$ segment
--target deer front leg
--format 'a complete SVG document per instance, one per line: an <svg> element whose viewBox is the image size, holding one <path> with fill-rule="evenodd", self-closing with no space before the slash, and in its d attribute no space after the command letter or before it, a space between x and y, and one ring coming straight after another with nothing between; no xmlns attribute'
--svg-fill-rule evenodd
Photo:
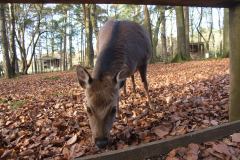
<svg viewBox="0 0 240 160"><path fill-rule="evenodd" d="M126 96L127 93L126 88L126 81L124 84L124 95Z"/></svg>
<svg viewBox="0 0 240 160"><path fill-rule="evenodd" d="M151 99L149 93L148 84L146 76L147 66L148 65L144 65L140 67L139 70L142 82L143 82L145 91L148 101L149 105L151 109L155 109L153 105L152 104Z"/></svg>

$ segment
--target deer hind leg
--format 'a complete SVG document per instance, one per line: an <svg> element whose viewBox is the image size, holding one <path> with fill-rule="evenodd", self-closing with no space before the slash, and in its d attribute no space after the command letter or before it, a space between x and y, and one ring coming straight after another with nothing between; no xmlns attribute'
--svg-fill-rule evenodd
<svg viewBox="0 0 240 160"><path fill-rule="evenodd" d="M148 101L149 105L151 109L154 109L154 107L151 102L151 99L149 95L148 84L146 76L147 69L147 65L144 65L140 67L139 70L142 82L143 82L144 87L145 91Z"/></svg>
<svg viewBox="0 0 240 160"><path fill-rule="evenodd" d="M135 74L131 75L131 77L133 88L133 92L136 93L136 87L135 82L134 75Z"/></svg>
<svg viewBox="0 0 240 160"><path fill-rule="evenodd" d="M125 81L123 90L124 92L125 97L127 93L126 88L126 81Z"/></svg>

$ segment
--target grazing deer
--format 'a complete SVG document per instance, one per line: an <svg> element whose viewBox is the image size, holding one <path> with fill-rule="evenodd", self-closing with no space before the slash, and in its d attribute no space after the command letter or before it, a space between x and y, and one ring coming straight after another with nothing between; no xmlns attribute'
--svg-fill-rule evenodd
<svg viewBox="0 0 240 160"><path fill-rule="evenodd" d="M110 20L100 29L98 37L97 50L97 59L95 67L94 66L92 77L86 69L80 66L77 67L77 76L81 87L85 89L86 103L85 105L89 120L93 140L99 148L104 148L108 143L108 137L114 121L119 105L119 90L124 85L126 78L134 74L135 71L139 70L142 82L143 82L149 104L151 105L146 75L148 60L150 59L152 51L150 38L145 29L136 23L127 21L116 21Z"/></svg>

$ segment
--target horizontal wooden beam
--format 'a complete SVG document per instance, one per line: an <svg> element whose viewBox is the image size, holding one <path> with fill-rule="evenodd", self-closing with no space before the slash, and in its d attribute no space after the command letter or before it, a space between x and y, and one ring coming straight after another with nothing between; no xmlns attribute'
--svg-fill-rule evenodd
<svg viewBox="0 0 240 160"><path fill-rule="evenodd" d="M214 140L220 139L228 136L239 131L240 131L240 120L234 122L228 123L213 127L198 131L175 137L161 140L140 145L131 147L125 149L112 151L100 154L93 155L75 159L78 160L143 160L147 158L160 155L165 154L172 150L173 149L181 146L185 146L191 143L201 143Z"/></svg>
<svg viewBox="0 0 240 160"><path fill-rule="evenodd" d="M209 7L230 7L236 4L236 3L240 3L240 0L1 0L0 3L73 3L77 4L84 3L89 3L108 4L142 4L147 5L145 4L154 5L165 5L178 6L176 5L183 6L190 6Z"/></svg>

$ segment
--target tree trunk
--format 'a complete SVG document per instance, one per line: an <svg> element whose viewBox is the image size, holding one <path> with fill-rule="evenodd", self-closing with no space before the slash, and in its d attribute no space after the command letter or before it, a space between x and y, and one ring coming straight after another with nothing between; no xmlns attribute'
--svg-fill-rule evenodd
<svg viewBox="0 0 240 160"><path fill-rule="evenodd" d="M63 68L63 63L64 65L63 60L63 35L61 35L60 38L60 47L59 45L60 49L59 47L60 51L60 69L62 72Z"/></svg>
<svg viewBox="0 0 240 160"><path fill-rule="evenodd" d="M98 36L98 32L97 17L97 8L96 4L92 4L92 12L94 13L90 14L93 16L91 16L93 29L95 36L96 38Z"/></svg>
<svg viewBox="0 0 240 160"><path fill-rule="evenodd" d="M210 27L209 31L210 29L207 39L205 38L199 28L202 18L202 14L203 10L201 7L201 17L198 27L196 28L199 34L203 39L206 44L206 50L209 54L210 48L209 47L209 43L212 35L213 27L213 21L212 8L210 8L210 15L211 21L209 22L210 24L209 29Z"/></svg>
<svg viewBox="0 0 240 160"><path fill-rule="evenodd" d="M200 32L201 34L201 26L203 15L203 9L201 6L200 13L200 18L197 26L196 29L198 33L197 37L198 35L198 48L200 48L200 43L202 42L201 39ZM204 50L204 52L205 52L205 51ZM204 55L203 54L203 56L204 56Z"/></svg>
<svg viewBox="0 0 240 160"><path fill-rule="evenodd" d="M240 4L239 4L234 7L230 8L229 13L229 20L230 24L229 28L230 38L230 46L231 44L230 51L230 104L229 115L230 121L239 120L240 118L240 86L239 88L240 82L240 38L239 40L240 34Z"/></svg>
<svg viewBox="0 0 240 160"><path fill-rule="evenodd" d="M66 59L67 52L66 54L67 49L66 51L67 39L67 10L65 10L64 19L64 26L65 24L64 29L64 33L63 37L64 35L63 40L63 58L62 56L63 60L62 58L63 64L63 70L65 71L67 68L66 62L67 64Z"/></svg>
<svg viewBox="0 0 240 160"><path fill-rule="evenodd" d="M223 55L223 47L222 49L223 45L222 47L222 40L223 42L222 37L222 33L221 22L222 24L221 19L222 19L221 14L221 8L217 9L218 11L218 21L219 33L220 37L221 41L220 39L219 50L219 54L222 55Z"/></svg>
<svg viewBox="0 0 240 160"><path fill-rule="evenodd" d="M11 60L12 72L14 76L16 72L15 66L16 68L17 62L16 48L15 39L16 35L15 28L16 30L15 25L15 13L14 4L10 4L10 8L11 24L10 40L11 54Z"/></svg>
<svg viewBox="0 0 240 160"><path fill-rule="evenodd" d="M169 46L170 44L170 49L171 59L173 59L174 55L174 45L173 30L173 13L171 13L170 20L171 27L170 30L170 41Z"/></svg>
<svg viewBox="0 0 240 160"><path fill-rule="evenodd" d="M186 53L187 57L191 58L190 57L189 48L189 7L184 7L184 17L185 27L186 41Z"/></svg>
<svg viewBox="0 0 240 160"><path fill-rule="evenodd" d="M174 59L172 60L175 61L188 60L189 58L187 54L186 56L186 40L185 27L184 20L183 7L179 6L176 6L175 8L176 12L176 16L177 32L177 53Z"/></svg>
<svg viewBox="0 0 240 160"><path fill-rule="evenodd" d="M48 57L49 55L49 50L48 39L48 35L47 33L45 39L45 43L47 54ZM45 17L45 23L47 24L48 23L47 17ZM46 30L48 30L48 25L47 25L46 26Z"/></svg>
<svg viewBox="0 0 240 160"><path fill-rule="evenodd" d="M213 33L213 20L212 7L210 10L210 19L211 17L210 26L210 31L208 36L207 43L206 41L207 45L206 47L209 53L210 50L210 48L209 44L211 37Z"/></svg>
<svg viewBox="0 0 240 160"><path fill-rule="evenodd" d="M0 3L0 28L1 38L1 42L3 53L3 60L4 64L3 62L4 74L5 78L9 78L13 77L12 69L9 56L8 39L6 33L6 19L5 15L6 17L5 9L6 5L2 3L1 5Z"/></svg>
<svg viewBox="0 0 240 160"><path fill-rule="evenodd" d="M80 41L81 45L81 65L83 65L84 59L84 45L83 32L83 27L81 30L81 43Z"/></svg>
<svg viewBox="0 0 240 160"><path fill-rule="evenodd" d="M36 56L35 54L34 57L34 70L35 68L34 72L37 73L38 73L37 61Z"/></svg>
<svg viewBox="0 0 240 160"><path fill-rule="evenodd" d="M51 13L51 52L52 55L50 56L53 56L55 51L55 43L54 38L55 40L55 33L54 35L55 32L52 28L54 28L53 15L53 13Z"/></svg>
<svg viewBox="0 0 240 160"><path fill-rule="evenodd" d="M144 5L144 25L149 34L151 42L152 42L152 34L151 23L149 11L147 5ZM156 53L153 53L151 61L154 62L157 56L156 57Z"/></svg>
<svg viewBox="0 0 240 160"><path fill-rule="evenodd" d="M73 55L72 50L73 46L72 45L72 37L73 35L72 30L72 26L70 26L69 33L69 65L70 69L71 69L73 65L72 62L72 53Z"/></svg>
<svg viewBox="0 0 240 160"><path fill-rule="evenodd" d="M157 20L154 31L153 36L152 42L153 48L153 54L157 56L157 52L158 38L159 31L161 22L161 17L159 16L158 15ZM159 6L155 6L159 9L161 8Z"/></svg>
<svg viewBox="0 0 240 160"><path fill-rule="evenodd" d="M43 66L41 58L42 60L42 44L40 40L39 47L39 52L40 66L40 71L42 74L43 70Z"/></svg>
<svg viewBox="0 0 240 160"><path fill-rule="evenodd" d="M193 44L194 40L194 25L193 27L194 23L194 16L192 11L190 17L191 17L190 21L191 25L190 23L191 37L191 41Z"/></svg>
<svg viewBox="0 0 240 160"><path fill-rule="evenodd" d="M87 46L86 53L87 57L86 61L86 65L89 67L93 67L94 63L94 56L93 43L93 39L92 37L93 33L93 29L91 21L90 11L91 9L90 4L83 4L84 12L85 31L86 35L86 42Z"/></svg>
<svg viewBox="0 0 240 160"><path fill-rule="evenodd" d="M224 22L223 37L223 57L229 57L230 48L229 35L229 10L230 9L226 8L224 10Z"/></svg>
<svg viewBox="0 0 240 160"><path fill-rule="evenodd" d="M30 40L30 42L26 48L25 44L25 40L26 42L25 35L25 30L27 26L25 25L24 25L19 28L18 29L18 37L16 37L17 42L20 49L22 64L22 72L23 74L27 74L28 69L30 66L32 62L33 57L35 53L35 51L36 45L38 41L40 36L43 32L40 33L40 27L41 23L42 13L43 4L39 5L33 5L33 7L38 14L37 17L38 18L37 21L36 25L33 29L34 31ZM32 45L32 51L30 55L30 59L28 64L27 56L28 57L29 50Z"/></svg>
<svg viewBox="0 0 240 160"><path fill-rule="evenodd" d="M161 24L161 39L162 51L163 59L165 62L168 61L167 47L166 36L166 20L165 13L165 9L163 6L160 11L160 15L162 23Z"/></svg>

